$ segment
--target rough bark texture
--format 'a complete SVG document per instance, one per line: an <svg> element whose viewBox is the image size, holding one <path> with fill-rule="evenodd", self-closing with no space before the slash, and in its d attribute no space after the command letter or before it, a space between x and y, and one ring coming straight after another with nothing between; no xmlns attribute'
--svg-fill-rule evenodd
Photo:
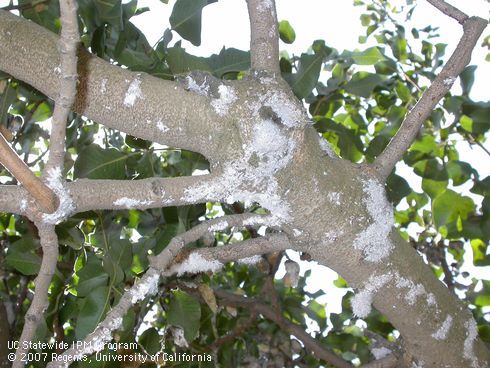
<svg viewBox="0 0 490 368"><path fill-rule="evenodd" d="M292 229L289 240L293 249L306 251L316 260L340 273L351 286L360 290L355 300L354 312L361 316L369 312L371 300L379 311L386 315L402 335L410 358L426 367L488 367L489 354L482 342L473 336L474 322L469 311L439 282L417 254L392 228L392 213L376 171L368 166L356 165L325 154L301 104L292 94L287 84L270 71L268 58L261 60L259 56L251 61L266 72L250 72L242 81L218 83L219 98L212 95L201 95L178 84L119 69L80 50L80 82L74 108L77 112L108 126L142 138L203 153L212 163L212 174L202 177L162 179L156 178L133 182L81 180L66 186L74 205L74 212L106 208L119 208L116 201L124 196L140 201L134 208L146 208L212 201L230 202L243 201L257 202L272 212L271 224ZM57 37L31 23L4 12L0 12L0 69L30 84L52 98L56 95L59 54L55 46ZM10 202L14 197L25 194L24 189L0 187L0 209L23 214L19 205ZM432 337L447 317L451 316L452 324L448 335L439 340ZM140 88L139 97L130 103L125 98L132 83ZM259 35L254 42L261 43Z"/></svg>

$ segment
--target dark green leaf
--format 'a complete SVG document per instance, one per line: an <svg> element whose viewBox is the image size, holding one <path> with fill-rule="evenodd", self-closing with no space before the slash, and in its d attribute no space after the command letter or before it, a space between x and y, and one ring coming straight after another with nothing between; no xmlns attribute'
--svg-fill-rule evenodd
<svg viewBox="0 0 490 368"><path fill-rule="evenodd" d="M172 29L185 39L191 42L194 46L199 46L201 42L201 19L203 7L208 4L207 0L177 0L173 8L172 13L169 19Z"/></svg>
<svg viewBox="0 0 490 368"><path fill-rule="evenodd" d="M316 54L312 55L308 54L302 54L300 58L297 73L284 76L290 85L296 96L300 99L305 98L313 89L316 85L320 74L323 58L323 54Z"/></svg>
<svg viewBox="0 0 490 368"><path fill-rule="evenodd" d="M172 298L168 307L167 314L168 323L180 327L184 330L184 335L187 342L192 342L197 336L199 332L201 313L201 307L199 302L185 292L177 290L172 293Z"/></svg>
<svg viewBox="0 0 490 368"><path fill-rule="evenodd" d="M83 340L84 337L93 331L96 327L103 319L109 307L110 293L110 288L106 286L102 286L92 290L90 294L83 300L83 304L78 315L76 328L75 329L75 335L79 340Z"/></svg>
<svg viewBox="0 0 490 368"><path fill-rule="evenodd" d="M102 179L124 179L126 176L125 165L126 155L123 153L111 148L109 149L104 149L97 145L91 144L82 150L79 154L75 162L74 169L74 177L77 178Z"/></svg>
<svg viewBox="0 0 490 368"><path fill-rule="evenodd" d="M376 87L382 83L386 78L385 76L374 74L367 72L362 71L354 74L350 81L346 83L344 87L347 92L363 97L368 98Z"/></svg>

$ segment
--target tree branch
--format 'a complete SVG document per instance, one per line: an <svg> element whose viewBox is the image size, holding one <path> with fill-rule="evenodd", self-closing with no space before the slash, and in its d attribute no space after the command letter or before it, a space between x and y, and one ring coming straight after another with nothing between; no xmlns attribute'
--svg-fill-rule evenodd
<svg viewBox="0 0 490 368"><path fill-rule="evenodd" d="M471 17L466 20L463 26L464 32L462 37L453 53L446 64L430 86L424 93L413 109L409 112L398 131L385 149L377 158L374 163L374 167L382 178L388 177L395 165L401 158L413 142L421 126L430 115L436 105L440 100L450 89L458 75L462 72L465 67L470 61L472 52L478 39L487 25L487 21L478 17Z"/></svg>
<svg viewBox="0 0 490 368"><path fill-rule="evenodd" d="M0 300L0 368L6 368L10 366L8 358L9 349L8 348L8 343L11 339L9 322L7 310L3 300Z"/></svg>
<svg viewBox="0 0 490 368"><path fill-rule="evenodd" d="M48 289L56 268L58 257L58 239L54 229L54 226L42 223L37 223L36 225L39 231L40 240L43 251L43 257L39 273L35 280L35 288L34 297L30 306L24 318L25 320L21 336L19 340L19 346L16 352L16 358L12 365L13 368L19 368L24 367L24 363L22 359L23 355L28 352L23 343L31 341L34 335L48 305Z"/></svg>
<svg viewBox="0 0 490 368"><path fill-rule="evenodd" d="M71 0L66 0L59 3L61 16L60 17L62 25L59 41L60 51L60 63L61 75L59 79L59 94L55 99L55 105L52 118L52 125L49 146L49 157L44 172L48 172L55 168L59 168L62 175L64 163L66 132L66 124L70 110L75 100L77 85L77 48L79 40L77 13L77 5L75 1Z"/></svg>
<svg viewBox="0 0 490 368"><path fill-rule="evenodd" d="M257 70L263 70L274 73L280 74L279 63L279 54L277 18L275 4L275 0L247 0L250 23L251 35L251 41L250 45L251 53L251 68Z"/></svg>
<svg viewBox="0 0 490 368"><path fill-rule="evenodd" d="M79 81L77 95L74 106L75 111L91 119L110 127L144 139L201 153L210 159L219 151L219 140L208 140L209 134L220 134L226 127L221 123L222 119L210 105L210 97L200 95L186 89L177 83L156 78L144 73L135 73L111 64L80 49L78 67ZM54 100L59 92L59 77L60 53L57 47L58 36L34 23L0 10L0 69L29 84Z"/></svg>
<svg viewBox="0 0 490 368"><path fill-rule="evenodd" d="M58 200L56 194L37 177L32 173L23 160L21 160L2 135L0 133L0 161L5 167L24 187L36 200L41 208L47 213L51 213L55 211L58 205ZM7 207L14 206L20 208L19 197L15 199L7 195ZM0 196L0 207L2 202L1 197L4 195L3 190ZM16 190L21 188L15 187ZM9 203L10 200L14 201Z"/></svg>
<svg viewBox="0 0 490 368"><path fill-rule="evenodd" d="M215 295L219 298L222 303L235 307L240 307L245 308L254 313L260 314L277 324L280 328L288 333L297 337L304 345L307 350L311 351L316 358L321 359L338 368L348 368L353 366L320 344L320 343L302 329L304 328L295 324L286 319L280 314L277 313L267 305L263 304L252 298L248 298L233 294L223 290L215 289L214 291Z"/></svg>
<svg viewBox="0 0 490 368"><path fill-rule="evenodd" d="M192 197L192 202L185 198L188 191L196 185L209 182L215 179L215 175L203 175L201 176L190 176L170 178L150 178L139 180L98 180L82 179L64 184L63 189L67 198L71 203L70 213L64 213L66 215L93 210L144 209L203 203L210 201L219 201L219 198L214 197L210 194L203 193ZM25 201L19 201L19 198L25 198L28 194L22 187L10 185L0 185L0 211L19 214L26 214L28 209ZM52 180L60 178L56 176Z"/></svg>
<svg viewBox="0 0 490 368"><path fill-rule="evenodd" d="M429 3L438 9L443 13L448 16L453 18L458 21L461 25L463 25L469 17L465 13L448 3L443 0L427 0Z"/></svg>

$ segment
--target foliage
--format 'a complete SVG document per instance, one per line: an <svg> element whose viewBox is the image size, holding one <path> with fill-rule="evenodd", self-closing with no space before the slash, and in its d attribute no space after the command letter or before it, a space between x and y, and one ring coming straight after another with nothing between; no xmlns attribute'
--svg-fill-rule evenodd
<svg viewBox="0 0 490 368"><path fill-rule="evenodd" d="M371 162L383 150L421 94L441 67L446 45L430 43L438 30L432 27L407 30L398 20L414 9L408 5L399 13L385 0L366 4L356 0L357 5L366 7L361 20L367 31L359 40L373 45L360 50L339 52L319 40L300 56L281 56L281 71L299 99L305 99L315 127L341 157L356 162ZM460 160L456 142L464 139L472 145L482 145L490 128L490 103L472 101L469 96L476 68L468 66L460 79L462 95L448 94L434 111L403 160L421 180L421 188L412 187L407 180L394 172L386 182L390 200L398 207L395 215L398 229L426 259L436 274L470 306L478 323L481 337L490 343L489 315L490 282L470 278L462 269L465 253L472 252L474 267L489 266L488 246L490 239L490 177L483 177L467 163ZM38 332L38 339L47 340L55 334L68 342L80 339L92 330L118 300L124 290L148 268L150 254L158 254L173 237L206 218L260 209L237 203L232 205L208 204L175 208L89 212L76 215L56 228L61 244L60 262L50 290L46 322ZM169 326L181 327L193 353L211 352L210 346L217 347L215 359L223 366L240 366L255 361L280 359L283 365L320 366L320 362L301 348L293 354L294 339L265 317L257 316L250 322L250 312L246 308L214 307L208 292L188 286L203 285L265 300L269 297L265 281L275 262L264 259L256 268L231 263L213 277L206 274L166 280L159 294L131 310L118 333L119 342L139 342L139 352L180 351L171 336ZM177 0L170 18L170 26L156 45L150 46L143 33L128 20L148 9L138 7L136 0L123 4L119 1L82 0L78 2L83 45L93 53L115 64L166 79L193 70L205 70L221 78L236 79L249 67L248 52L225 48L218 54L205 59L188 54L178 41L169 46L177 35L199 46L202 9L213 1ZM155 176L166 177L191 175L196 170L208 170L208 162L196 153L155 145L108 128L73 114L68 127L68 152L64 160L69 179L86 178L136 180ZM322 345L357 363L371 360L366 329L394 341L398 334L382 315L373 313L361 323L353 316L349 301L352 294L349 290L343 300L341 313L328 313L328 307L315 301L325 292L309 293L305 289L308 272L301 278L297 288L288 287L280 279L274 282L284 318L305 328L313 322L315 333ZM53 102L21 82L0 73L0 116L3 122L8 114L21 114L26 120L13 142L17 152L38 173L44 167L48 124ZM26 295L40 266L39 242L33 226L26 218L2 212L0 216L2 259L6 277L0 288L1 299L18 301L22 316L29 305ZM50 1L21 11L21 15L55 32L60 31L57 1ZM256 229L250 228L243 231L217 232L213 239L202 239L193 246L226 244L256 236ZM295 31L287 21L282 21L279 28L281 39L289 44L295 41ZM249 327L231 341L223 338L247 323ZM23 321L17 319L14 334L19 337ZM6 171L1 171L6 183L15 183ZM150 310L154 317L152 321L143 320ZM336 287L347 288L340 278ZM198 366L195 362L180 366Z"/></svg>

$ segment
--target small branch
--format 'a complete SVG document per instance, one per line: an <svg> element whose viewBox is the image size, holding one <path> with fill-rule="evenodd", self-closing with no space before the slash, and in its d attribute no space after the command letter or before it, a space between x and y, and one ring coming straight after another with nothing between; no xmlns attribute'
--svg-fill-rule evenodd
<svg viewBox="0 0 490 368"><path fill-rule="evenodd" d="M422 125L430 115L436 105L440 100L450 89L456 79L470 61L472 52L478 39L487 25L487 21L481 18L476 17L472 17L467 19L463 26L464 33L455 50L444 67L428 89L424 93L412 110L408 113L399 130L382 153L377 158L374 163L375 168L384 180L389 175L396 164L407 150L415 139Z"/></svg>
<svg viewBox="0 0 490 368"><path fill-rule="evenodd" d="M278 33L277 20L275 4L275 0L247 0L250 23L251 35L250 50L251 48L251 68L257 70L264 70L270 72L279 74L279 47L278 42L279 38Z"/></svg>
<svg viewBox="0 0 490 368"><path fill-rule="evenodd" d="M40 223L35 224L39 231L40 240L43 251L43 257L39 273L35 280L35 288L34 297L28 310L24 318L25 320L24 325L19 342L19 347L16 351L16 358L12 365L12 368L20 368L25 366L21 358L30 349L25 349L23 342L27 342L31 341L35 334L41 320L48 305L48 289L56 268L58 256L58 239L53 226Z"/></svg>
<svg viewBox="0 0 490 368"><path fill-rule="evenodd" d="M428 2L439 10L446 15L456 20L462 25L464 24L469 17L465 13L448 3L443 0L427 0L427 2Z"/></svg>
<svg viewBox="0 0 490 368"><path fill-rule="evenodd" d="M31 172L22 159L19 158L2 135L0 133L0 161L5 167L25 188L35 199L44 212L51 213L55 211L58 205L58 200L56 194ZM22 197L17 197L17 204Z"/></svg>
<svg viewBox="0 0 490 368"><path fill-rule="evenodd" d="M251 313L249 317L242 323L238 325L229 333L219 338L212 343L209 347L211 350L215 350L224 344L234 341L238 337L242 335L252 326L253 326L255 322L257 317L257 313Z"/></svg>
<svg viewBox="0 0 490 368"><path fill-rule="evenodd" d="M0 124L0 135L2 135L5 139L6 141L11 142L14 138L14 136L12 132L3 125Z"/></svg>
<svg viewBox="0 0 490 368"><path fill-rule="evenodd" d="M59 90L59 94L55 101L55 105L52 118L52 124L49 147L50 151L48 161L44 171L45 173L55 168L60 168L61 174L63 171L65 150L66 128L66 124L70 110L75 100L77 84L77 48L79 40L77 13L77 3L73 0L60 1L60 17L62 25L59 41L60 51L60 64L61 74Z"/></svg>
<svg viewBox="0 0 490 368"><path fill-rule="evenodd" d="M97 327L94 331L85 338L81 347L73 347L64 352L58 362L52 362L47 365L48 368L59 367L65 367L64 358L73 360L74 358L89 355L104 348L104 344L112 339L111 332L121 328L122 318L133 305L148 297L155 295L158 291L158 284L161 272L167 269L174 260L180 258L179 254L185 245L196 240L224 221L230 226L243 226L245 221L252 218L255 220L258 216L253 214L240 214L211 220L194 227L185 232L174 237L163 251L152 259L150 263L150 267L143 277L128 290L123 295L120 299L118 304L112 308L104 320Z"/></svg>
<svg viewBox="0 0 490 368"><path fill-rule="evenodd" d="M351 368L352 365L324 347L320 343L307 333L306 333L302 327L293 323L286 319L280 314L278 314L268 306L259 302L253 298L247 298L227 292L223 290L215 289L214 291L216 295L222 303L235 307L242 307L247 309L252 312L262 315L275 323L282 329L288 333L297 337L304 345L306 349L310 351L316 358L321 359L338 368Z"/></svg>

